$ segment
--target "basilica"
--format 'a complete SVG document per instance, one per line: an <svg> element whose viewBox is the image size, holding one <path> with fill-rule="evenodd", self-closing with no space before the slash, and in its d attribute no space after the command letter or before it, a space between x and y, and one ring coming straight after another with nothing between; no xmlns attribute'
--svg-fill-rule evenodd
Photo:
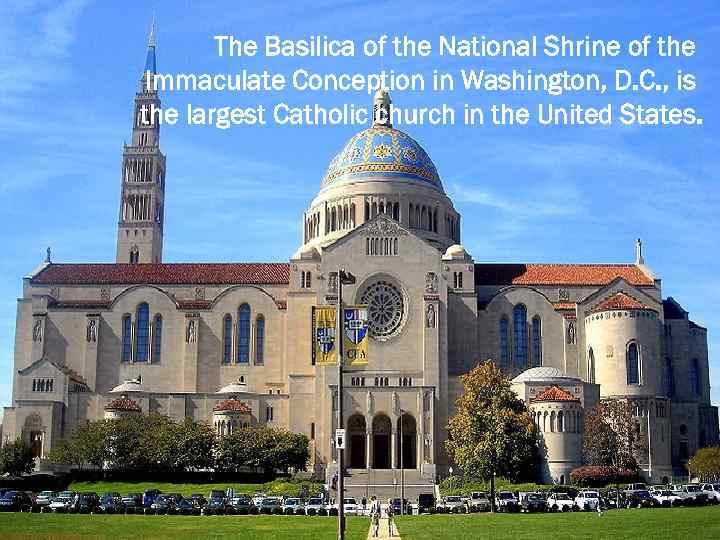
<svg viewBox="0 0 720 540"><path fill-rule="evenodd" d="M160 95L142 82L135 96L131 143L123 149L115 263L56 263L49 257L23 279L22 297L18 299L11 406L4 408L3 443L21 437L30 444L40 468L52 466L45 458L52 447L88 420L152 413L210 422L221 435L245 425L277 425L307 435L311 444L310 467L320 476L330 480L338 470L334 437L338 404L338 369L317 363L313 344L315 307L338 303L338 269L352 271L356 282L342 287L344 302L368 305L369 329L368 363L345 369L343 399L348 490L357 494L393 489L401 478L410 489L427 490L452 467L444 450L447 420L462 389L458 378L480 362L492 358L512 379L513 388L528 406L541 438L543 481L563 483L582 461L581 443L585 411L602 399L627 399L635 407L638 431L648 444L639 462L648 481L661 482L686 473L684 464L698 448L718 442L718 413L710 402L707 333L674 298L663 298L661 280L645 263L640 241L636 243L634 260L617 264L558 264L492 263L477 261L462 247L462 217L444 190L441 177L427 151L409 135L391 126L391 97L383 90L374 96L374 122L350 138L332 159L302 217L302 239L287 263L168 263L163 261L166 159L160 148L160 125L140 112L160 103ZM155 38L152 32L142 79L155 73Z"/></svg>

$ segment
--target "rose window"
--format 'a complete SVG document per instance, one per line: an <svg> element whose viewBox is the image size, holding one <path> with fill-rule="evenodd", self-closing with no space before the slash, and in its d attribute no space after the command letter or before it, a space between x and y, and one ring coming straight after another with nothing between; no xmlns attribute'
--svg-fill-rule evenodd
<svg viewBox="0 0 720 540"><path fill-rule="evenodd" d="M383 340L393 335L399 328L403 320L404 306L402 293L393 285L385 281L379 281L367 288L360 298L360 302L368 306L369 329L370 335L377 339Z"/></svg>

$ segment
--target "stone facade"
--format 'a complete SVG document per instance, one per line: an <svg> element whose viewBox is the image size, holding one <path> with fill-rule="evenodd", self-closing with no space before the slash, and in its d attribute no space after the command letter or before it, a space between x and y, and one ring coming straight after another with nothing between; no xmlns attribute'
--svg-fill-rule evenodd
<svg viewBox="0 0 720 540"><path fill-rule="evenodd" d="M222 432L247 424L280 425L311 438L313 468L330 478L336 469L332 435L336 426L337 369L314 365L312 350L312 306L337 303L337 270L349 269L358 280L342 290L348 303L371 303L371 334L368 364L347 369L343 393L351 489L393 485L402 463L407 483L423 487L445 474L450 464L443 450L448 419L460 390L459 377L480 361L492 358L513 378L531 368L552 369L551 376L533 371L513 384L537 419L554 414L573 419L560 430L540 429L546 453L545 479L561 482L581 460L578 449L583 410L605 397L636 401L640 428L652 445L643 469L654 481L671 476L698 447L718 440L717 408L711 407L706 334L673 299L662 299L661 283L644 263L639 243L635 263L611 265L505 264L477 263L460 244L460 219L427 153L414 139L381 121L351 139L333 160L303 219L303 243L287 264L169 264L161 263L165 158L160 152L158 127L133 127L133 145L124 151L116 264L57 264L48 260L24 279L22 297L18 298L12 406L5 408L4 441L23 436L41 457L80 423L116 414L111 403L125 393L140 411L211 422ZM128 176L128 164L136 153L148 153L150 176ZM128 195L148 195L150 214L127 212ZM570 401L533 400L553 385L572 396ZM375 98L375 109L390 109L390 97L381 91ZM140 92L135 101L158 102L158 96ZM154 70L154 37L149 48L148 66ZM243 405L218 406L232 399Z"/></svg>

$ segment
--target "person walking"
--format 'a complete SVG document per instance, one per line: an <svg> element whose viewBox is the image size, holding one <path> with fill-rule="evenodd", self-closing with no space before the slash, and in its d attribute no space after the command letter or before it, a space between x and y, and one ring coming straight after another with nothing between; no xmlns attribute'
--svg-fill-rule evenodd
<svg viewBox="0 0 720 540"><path fill-rule="evenodd" d="M376 497L372 495L371 499L370 510L370 516L372 535L377 538L379 533L380 517L381 513L380 504Z"/></svg>
<svg viewBox="0 0 720 540"><path fill-rule="evenodd" d="M394 515L394 511L392 501L392 499L388 499L388 504L386 509L386 513L388 520L388 532L389 536L394 536L394 521L393 519Z"/></svg>

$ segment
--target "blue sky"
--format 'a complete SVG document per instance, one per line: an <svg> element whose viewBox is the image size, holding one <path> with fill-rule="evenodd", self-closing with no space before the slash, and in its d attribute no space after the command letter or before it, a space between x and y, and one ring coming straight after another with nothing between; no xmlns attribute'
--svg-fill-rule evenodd
<svg viewBox="0 0 720 540"><path fill-rule="evenodd" d="M0 3L0 216L4 230L0 278L0 405L10 404L16 298L21 295L23 277L43 260L46 246L52 246L55 262L114 261L122 143L129 138L132 99L144 60L147 34L153 6L157 13L159 70L170 72L203 72L272 69L286 71L301 65L318 70L373 72L380 67L375 59L218 59L211 35L229 33L259 40L269 32L296 39L316 34L359 40L390 32L434 40L438 33L521 38L535 32L625 40L646 34L670 34L697 42L698 54L676 64L697 74L699 89L691 94L666 96L666 103L696 107L706 119L702 127L653 129L636 127L579 128L406 127L430 153L463 219L463 243L477 261L560 262L633 262L635 237L643 238L647 263L663 280L663 296L674 296L709 333L714 400L720 399L720 316L714 307L720 303L720 279L718 269L720 146L717 105L720 5L715 1L582 2L578 1L392 2L248 2L32 1ZM161 146L167 157L165 261L284 261L299 246L301 215L316 192L328 161L357 129L352 127L236 128L225 131L179 125L162 131ZM385 58L383 68L410 71L467 67L557 69L609 72L616 60L421 60ZM245 105L277 99L266 95L165 95L164 105L182 107L187 103ZM458 93L449 96L415 93L393 94L395 103L406 106L473 103L488 105L488 97ZM302 95L291 91L278 97L294 103L368 104L367 94ZM660 73L673 75L675 62L621 60L623 65L656 67ZM538 96L507 96L507 103L537 103ZM655 97L638 97L651 106ZM567 103L573 96L555 100Z"/></svg>

